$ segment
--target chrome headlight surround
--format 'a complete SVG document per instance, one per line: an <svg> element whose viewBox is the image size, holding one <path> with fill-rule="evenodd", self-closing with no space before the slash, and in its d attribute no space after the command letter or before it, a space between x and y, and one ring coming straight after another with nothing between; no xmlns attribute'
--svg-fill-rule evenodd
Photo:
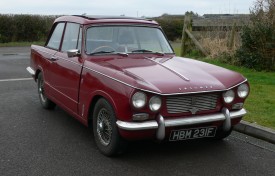
<svg viewBox="0 0 275 176"><path fill-rule="evenodd" d="M249 92L249 88L247 84L245 83L243 84L242 84L238 87L237 92L237 93L240 98L246 98L248 96Z"/></svg>
<svg viewBox="0 0 275 176"><path fill-rule="evenodd" d="M146 104L147 98L146 94L142 92L136 92L132 97L132 103L133 107L139 109L143 108Z"/></svg>
<svg viewBox="0 0 275 176"><path fill-rule="evenodd" d="M228 104L232 103L235 97L235 94L233 90L229 90L223 93L223 98L224 102Z"/></svg>
<svg viewBox="0 0 275 176"><path fill-rule="evenodd" d="M151 111L155 112L159 110L161 108L162 102L161 98L158 96L154 96L150 98L149 103L149 107Z"/></svg>

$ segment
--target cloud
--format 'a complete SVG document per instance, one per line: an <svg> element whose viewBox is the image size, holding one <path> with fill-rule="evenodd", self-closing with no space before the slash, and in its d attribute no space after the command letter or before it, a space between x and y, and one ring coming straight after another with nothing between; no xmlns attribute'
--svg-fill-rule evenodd
<svg viewBox="0 0 275 176"><path fill-rule="evenodd" d="M255 0L247 0L243 1L237 0L194 0L190 1L184 0L115 0L117 1L111 0L57 0L23 0L25 1L17 0L11 0L7 1L0 1L0 13L19 14L43 14L52 15L75 14L83 14L83 13L99 15L119 15L124 14L128 16L137 16L137 14L140 16L158 16L164 13L175 14L183 14L187 11L193 11L198 13L202 15L206 13L249 13L249 9L252 5Z"/></svg>

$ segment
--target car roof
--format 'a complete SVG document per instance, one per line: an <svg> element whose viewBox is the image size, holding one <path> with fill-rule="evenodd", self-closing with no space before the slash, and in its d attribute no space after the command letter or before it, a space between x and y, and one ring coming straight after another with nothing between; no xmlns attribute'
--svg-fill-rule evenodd
<svg viewBox="0 0 275 176"><path fill-rule="evenodd" d="M125 24L129 23L134 24L153 25L157 25L158 27L158 23L155 21L150 19L140 18L131 17L121 16L107 16L89 15L73 15L69 16L62 16L56 19L55 22L72 22L81 24L85 25L86 24L102 24L100 23L115 24L121 23Z"/></svg>

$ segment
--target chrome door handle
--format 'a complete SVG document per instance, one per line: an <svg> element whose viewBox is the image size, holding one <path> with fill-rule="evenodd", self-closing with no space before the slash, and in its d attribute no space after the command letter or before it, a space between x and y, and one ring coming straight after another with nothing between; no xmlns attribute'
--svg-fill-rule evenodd
<svg viewBox="0 0 275 176"><path fill-rule="evenodd" d="M51 61L55 61L58 60L56 57L52 56L50 59Z"/></svg>

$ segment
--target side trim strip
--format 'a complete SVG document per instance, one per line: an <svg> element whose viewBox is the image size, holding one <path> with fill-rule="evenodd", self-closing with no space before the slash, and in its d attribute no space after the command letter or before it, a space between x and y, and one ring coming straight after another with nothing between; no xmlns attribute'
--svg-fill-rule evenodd
<svg viewBox="0 0 275 176"><path fill-rule="evenodd" d="M77 104L78 102L74 100L65 94L55 88L47 82L45 82L46 84L60 94L67 98L73 102Z"/></svg>
<svg viewBox="0 0 275 176"><path fill-rule="evenodd" d="M63 57L54 55L56 56L56 58L64 60L68 62L70 62L76 65L81 67L82 65L78 63Z"/></svg>

